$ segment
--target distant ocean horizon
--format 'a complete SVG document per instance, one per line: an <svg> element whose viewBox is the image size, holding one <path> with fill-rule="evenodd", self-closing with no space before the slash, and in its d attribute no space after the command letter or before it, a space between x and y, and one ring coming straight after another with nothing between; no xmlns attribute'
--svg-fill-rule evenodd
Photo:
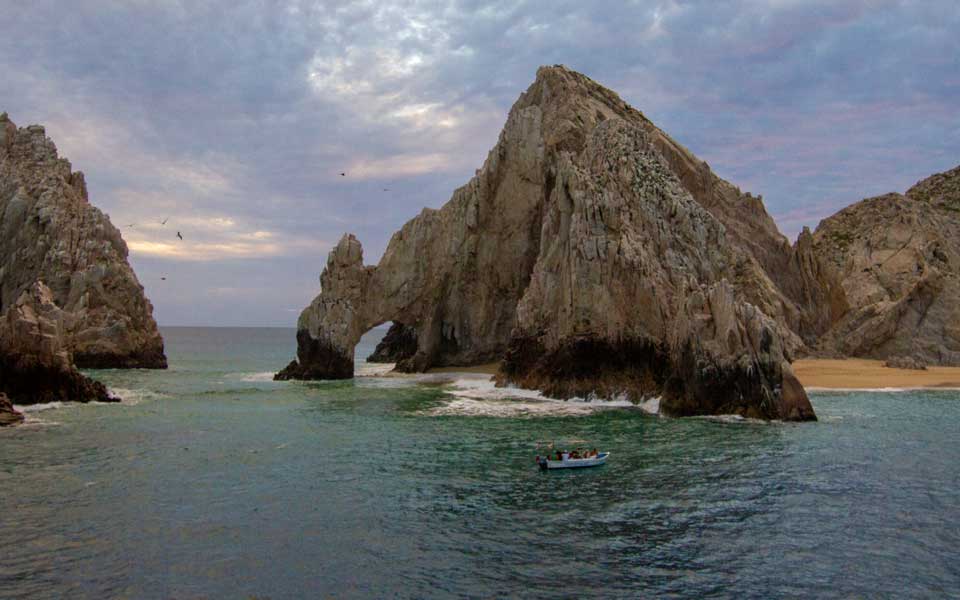
<svg viewBox="0 0 960 600"><path fill-rule="evenodd" d="M812 392L819 423L765 423L733 418L664 419L628 403L561 402L528 391L494 387L487 376L464 374L383 376L385 367L364 362L387 326L366 334L356 350L359 377L349 381L275 382L271 376L296 355L294 327L163 327L170 369L89 371L124 400L119 404L30 407L25 426L0 430L0 596L12 598L133 598L472 597L583 598L688 597L947 597L960 591L956 552L960 542L960 446L956 445L960 395L957 391ZM540 472L533 460L550 443L596 447L612 453L608 465L580 472Z"/></svg>

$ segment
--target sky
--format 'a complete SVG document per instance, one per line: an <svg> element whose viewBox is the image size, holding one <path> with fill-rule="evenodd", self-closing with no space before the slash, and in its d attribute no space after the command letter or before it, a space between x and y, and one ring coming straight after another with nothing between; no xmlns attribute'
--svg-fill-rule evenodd
<svg viewBox="0 0 960 600"><path fill-rule="evenodd" d="M787 237L861 198L905 189L920 179L960 164L960 8L956 0L902 1L870 0L738 0L621 2L317 1L0 0L0 106L19 126L42 123L62 154L86 175L91 202L109 214L129 245L131 261L162 325L294 326L301 309L316 295L327 252L346 231L359 236L368 265L377 263L392 233L426 206L439 207L480 168L516 98L533 80L540 64L564 64L611 88L742 190L759 194Z"/></svg>

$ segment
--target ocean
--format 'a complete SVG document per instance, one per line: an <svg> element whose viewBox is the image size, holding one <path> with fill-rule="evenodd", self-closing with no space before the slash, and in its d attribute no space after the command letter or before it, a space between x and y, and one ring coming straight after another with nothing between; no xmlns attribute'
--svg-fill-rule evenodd
<svg viewBox="0 0 960 600"><path fill-rule="evenodd" d="M763 423L731 418L666 419L625 403L556 402L526 391L498 389L477 375L382 377L382 366L361 363L386 330L373 330L357 348L359 378L336 382L275 382L270 378L296 353L293 329L163 328L170 365L167 371L91 371L123 400L122 404L28 406L26 425L0 431L0 598L370 598L903 597L959 597L960 582L960 391L816 392L810 397L821 421L803 424ZM564 441L613 452L607 466L577 471L541 472L534 463L539 442Z"/></svg>

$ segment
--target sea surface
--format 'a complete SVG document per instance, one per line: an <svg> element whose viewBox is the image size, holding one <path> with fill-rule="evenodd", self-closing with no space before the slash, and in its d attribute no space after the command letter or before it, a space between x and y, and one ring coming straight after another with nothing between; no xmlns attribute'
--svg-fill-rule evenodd
<svg viewBox="0 0 960 600"><path fill-rule="evenodd" d="M960 393L954 391L813 393L818 424L770 424L732 419L671 419L622 403L555 402L533 393L498 389L478 375L381 377L382 367L361 363L385 330L369 332L358 348L358 368L365 376L342 382L273 382L270 377L295 354L293 329L165 328L169 371L92 371L125 401L119 404L30 407L26 426L0 430L0 598L375 598L898 597L960 597ZM543 473L536 468L537 444L554 440L612 451L610 463L597 469Z"/></svg>

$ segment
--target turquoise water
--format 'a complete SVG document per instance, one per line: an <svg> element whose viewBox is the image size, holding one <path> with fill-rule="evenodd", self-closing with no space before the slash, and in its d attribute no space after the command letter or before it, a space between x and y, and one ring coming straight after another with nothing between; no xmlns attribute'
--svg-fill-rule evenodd
<svg viewBox="0 0 960 600"><path fill-rule="evenodd" d="M784 424L658 418L635 408L545 402L531 397L509 400L477 378L362 378L346 382L306 383L269 381L269 375L292 358L293 330L165 328L170 371L100 371L96 375L126 399L123 405L69 406L29 412L27 426L0 431L0 598L599 597L673 596L678 597L957 597L960 593L960 392L813 394L820 423ZM533 462L537 440L581 440L613 453L609 465L593 470L541 473ZM357 355L366 356L376 342L376 332L364 338Z"/></svg>

